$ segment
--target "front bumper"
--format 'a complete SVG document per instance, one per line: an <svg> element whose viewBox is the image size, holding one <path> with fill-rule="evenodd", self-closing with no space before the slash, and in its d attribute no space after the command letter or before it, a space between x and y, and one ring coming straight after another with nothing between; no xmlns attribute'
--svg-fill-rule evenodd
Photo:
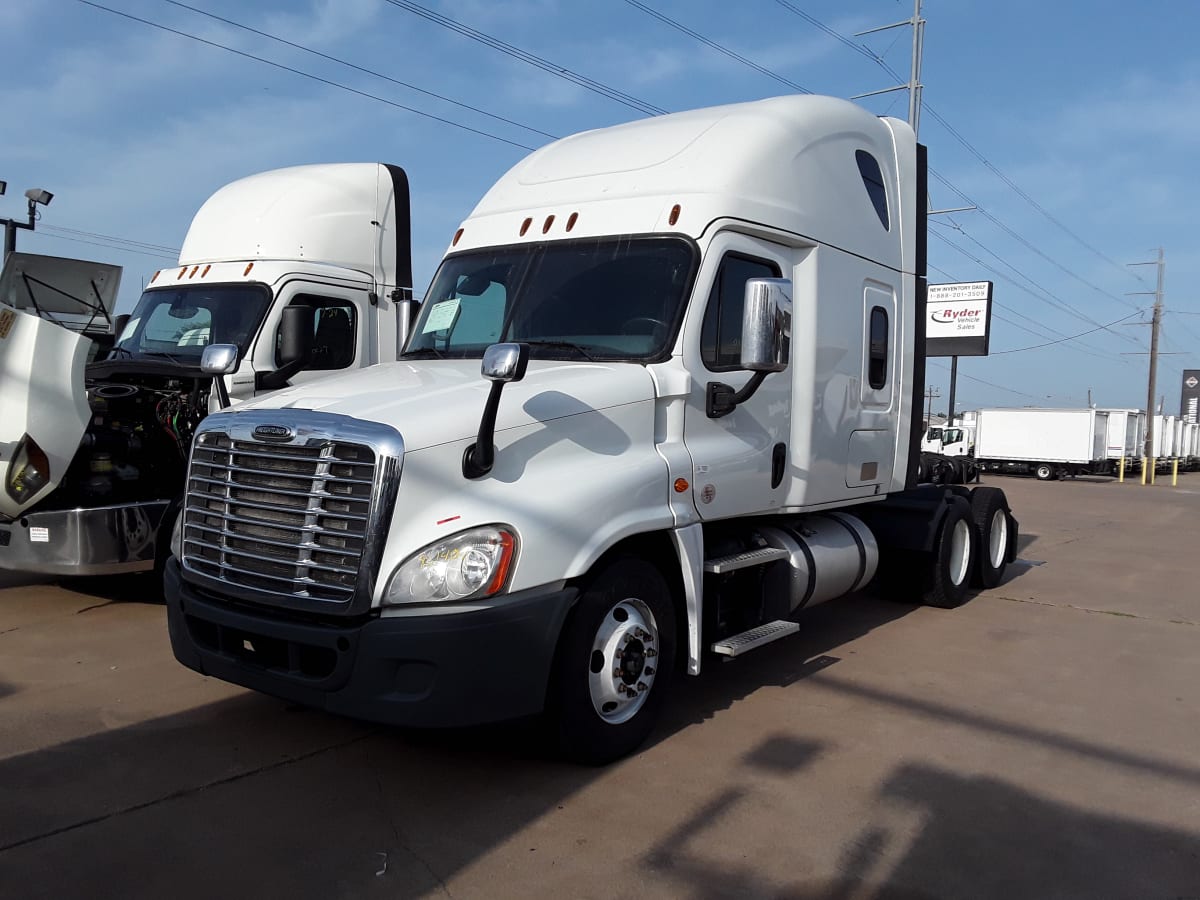
<svg viewBox="0 0 1200 900"><path fill-rule="evenodd" d="M270 611L229 605L199 592L181 578L179 563L173 558L167 562L165 580L169 632L174 654L182 664L199 672L275 696L347 716L394 725L436 727L473 725L536 714L542 710L558 637L567 614L577 596L576 588L525 591L447 610L426 608L407 610L398 616L375 617L352 624L315 624L274 615Z"/></svg>
<svg viewBox="0 0 1200 900"><path fill-rule="evenodd" d="M169 505L168 501L151 501L104 507L37 512L0 524L0 569L67 576L78 575L108 575L150 570L154 567L157 531Z"/></svg>

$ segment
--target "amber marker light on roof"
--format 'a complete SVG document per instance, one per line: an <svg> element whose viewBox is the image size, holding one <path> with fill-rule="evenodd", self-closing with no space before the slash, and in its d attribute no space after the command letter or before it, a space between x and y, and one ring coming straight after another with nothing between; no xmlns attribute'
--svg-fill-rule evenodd
<svg viewBox="0 0 1200 900"><path fill-rule="evenodd" d="M192 267L191 271L188 276L189 279L195 276L196 272L200 269L198 264Z"/></svg>
<svg viewBox="0 0 1200 900"><path fill-rule="evenodd" d="M677 224L681 211L681 207L679 204L675 204L672 208L669 215L668 223L671 227Z"/></svg>
<svg viewBox="0 0 1200 900"><path fill-rule="evenodd" d="M543 225L542 229L542 233L544 234L548 233L554 221L555 217L554 215L548 215Z"/></svg>
<svg viewBox="0 0 1200 900"><path fill-rule="evenodd" d="M519 231L519 236L524 237L532 223L532 217L528 217L524 219Z"/></svg>
<svg viewBox="0 0 1200 900"><path fill-rule="evenodd" d="M247 276L251 271L254 265L254 262L249 262L245 268L243 272L243 277Z"/></svg>
<svg viewBox="0 0 1200 900"><path fill-rule="evenodd" d="M674 488L675 492L680 493L687 491L690 486L688 481L684 478L680 477L674 481Z"/></svg>
<svg viewBox="0 0 1200 900"><path fill-rule="evenodd" d="M201 273L201 278L206 277L209 272L211 268L211 264L206 264L206 265Z"/></svg>
<svg viewBox="0 0 1200 900"><path fill-rule="evenodd" d="M157 270L154 274L150 280L150 283L153 284L154 282L161 273L161 270Z"/></svg>
<svg viewBox="0 0 1200 900"><path fill-rule="evenodd" d="M569 217L565 229L567 232L571 232L576 223L578 218L578 212L573 212Z"/></svg>
<svg viewBox="0 0 1200 900"><path fill-rule="evenodd" d="M462 236L464 232L464 228L459 228L455 233L452 240L452 246L456 246Z"/></svg>
<svg viewBox="0 0 1200 900"><path fill-rule="evenodd" d="M186 274L187 270L187 266L183 266L176 277L181 279Z"/></svg>

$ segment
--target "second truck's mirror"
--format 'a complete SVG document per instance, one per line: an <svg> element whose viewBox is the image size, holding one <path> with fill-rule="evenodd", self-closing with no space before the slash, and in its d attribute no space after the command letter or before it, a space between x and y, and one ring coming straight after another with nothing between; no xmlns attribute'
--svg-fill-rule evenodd
<svg viewBox="0 0 1200 900"><path fill-rule="evenodd" d="M239 349L236 344L210 344L204 348L201 358L200 368L203 373L213 377L213 388L217 396L220 408L225 409L230 406L230 399L224 380L224 376L237 370Z"/></svg>
<svg viewBox="0 0 1200 900"><path fill-rule="evenodd" d="M791 282L787 279L756 278L747 280L745 287L741 352L741 364L744 369L757 372L779 372L787 369L792 315Z"/></svg>
<svg viewBox="0 0 1200 900"><path fill-rule="evenodd" d="M238 347L234 344L210 344L204 348L201 359L200 369L206 375L220 376L231 373L236 370L238 362Z"/></svg>
<svg viewBox="0 0 1200 900"><path fill-rule="evenodd" d="M311 353L314 333L313 326L313 310L306 306L292 305L285 308L281 313L279 358L282 366L301 361L306 361Z"/></svg>

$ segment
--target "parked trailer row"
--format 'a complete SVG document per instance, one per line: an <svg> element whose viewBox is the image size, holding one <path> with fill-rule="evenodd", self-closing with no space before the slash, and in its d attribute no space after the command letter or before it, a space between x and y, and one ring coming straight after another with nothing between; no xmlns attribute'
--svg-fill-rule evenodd
<svg viewBox="0 0 1200 900"><path fill-rule="evenodd" d="M1109 412L1090 409L986 409L978 411L976 422L976 459L981 470L1009 474L1032 474L1041 481L1090 474L1109 474L1113 469L1109 451Z"/></svg>

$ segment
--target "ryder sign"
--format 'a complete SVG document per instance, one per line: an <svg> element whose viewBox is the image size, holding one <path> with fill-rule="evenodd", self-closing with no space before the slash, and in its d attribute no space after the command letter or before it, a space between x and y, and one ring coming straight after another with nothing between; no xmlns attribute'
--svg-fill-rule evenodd
<svg viewBox="0 0 1200 900"><path fill-rule="evenodd" d="M927 356L934 357L958 356L987 356L989 351L992 281L928 285L926 321Z"/></svg>

